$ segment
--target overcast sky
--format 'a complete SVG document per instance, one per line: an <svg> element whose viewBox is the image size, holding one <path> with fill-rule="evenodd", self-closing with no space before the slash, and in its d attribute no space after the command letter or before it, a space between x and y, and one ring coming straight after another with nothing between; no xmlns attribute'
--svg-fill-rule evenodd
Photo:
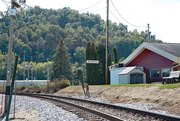
<svg viewBox="0 0 180 121"><path fill-rule="evenodd" d="M163 42L172 43L180 43L180 35L179 37L180 31L179 32L180 24L180 14L179 16L180 8L180 0L109 0L110 6L109 18L111 21L119 23L120 22L126 25L128 25L128 29L132 31L133 29L137 29L139 32L143 30L143 31L147 30L147 26L148 22L150 25L150 30L152 34L155 34L157 39L161 39ZM108 0L26 0L28 5L33 6L37 5L43 8L47 8L58 9L65 7L69 7L76 10L81 10L80 13L84 12L85 14L88 10L88 12L96 14L100 14L102 18L106 20L106 1ZM0 11L4 11L8 9L7 8L5 4L0 0ZM146 26L144 27L135 27L130 24L132 24L136 26ZM6 2L11 1L9 0L5 0ZM122 16L124 19L120 18ZM90 9L85 9L85 8L89 8ZM114 7L115 5L116 9Z"/></svg>

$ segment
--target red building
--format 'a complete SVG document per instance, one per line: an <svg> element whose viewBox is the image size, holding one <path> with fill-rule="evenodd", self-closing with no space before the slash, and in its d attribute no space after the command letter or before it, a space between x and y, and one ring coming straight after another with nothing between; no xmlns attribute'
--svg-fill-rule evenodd
<svg viewBox="0 0 180 121"><path fill-rule="evenodd" d="M146 83L157 82L161 82L163 77L168 77L170 72L175 65L177 66L180 62L180 43L149 43L145 42L142 44L125 59L122 63L125 67L129 67L134 66L138 67L143 70L146 74Z"/></svg>

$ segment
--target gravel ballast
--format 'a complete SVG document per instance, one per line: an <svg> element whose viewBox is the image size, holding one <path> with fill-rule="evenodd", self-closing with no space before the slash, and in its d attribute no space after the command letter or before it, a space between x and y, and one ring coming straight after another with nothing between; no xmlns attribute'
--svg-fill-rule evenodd
<svg viewBox="0 0 180 121"><path fill-rule="evenodd" d="M63 108L58 107L55 105L51 103L37 99L28 97L20 96L16 96L15 110L15 114L16 113L27 110L34 110L38 112L39 112L39 118L40 116L43 121L83 121L83 119L78 117L78 116L72 113L62 109ZM11 115L14 111L14 100L12 97L11 110ZM2 95L0 95L0 100L2 100Z"/></svg>

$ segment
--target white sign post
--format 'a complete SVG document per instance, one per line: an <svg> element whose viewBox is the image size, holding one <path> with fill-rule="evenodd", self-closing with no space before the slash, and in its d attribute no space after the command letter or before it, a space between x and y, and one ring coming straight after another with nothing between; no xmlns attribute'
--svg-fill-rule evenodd
<svg viewBox="0 0 180 121"><path fill-rule="evenodd" d="M97 60L86 60L86 63L93 64L99 64L99 61Z"/></svg>

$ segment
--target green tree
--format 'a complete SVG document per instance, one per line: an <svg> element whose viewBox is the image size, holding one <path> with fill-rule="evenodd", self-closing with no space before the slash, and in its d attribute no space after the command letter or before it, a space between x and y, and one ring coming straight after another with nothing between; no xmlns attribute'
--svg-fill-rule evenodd
<svg viewBox="0 0 180 121"><path fill-rule="evenodd" d="M85 61L85 48L83 47L77 47L75 50L75 51L73 55L74 57L74 61L79 63L80 64L84 63Z"/></svg>
<svg viewBox="0 0 180 121"><path fill-rule="evenodd" d="M72 84L77 85L80 83L83 83L83 74L81 69L78 69L73 72L74 78L74 83Z"/></svg>
<svg viewBox="0 0 180 121"><path fill-rule="evenodd" d="M87 72L86 77L86 82L89 83L90 81L90 73L91 69L90 71L90 66L87 62L86 64L86 74ZM88 44L87 42L86 51L86 60L90 60L90 45L91 47L90 41Z"/></svg>
<svg viewBox="0 0 180 121"><path fill-rule="evenodd" d="M112 64L111 53L108 52L108 66L111 66ZM110 84L110 72L108 67L108 80L107 84Z"/></svg>
<svg viewBox="0 0 180 121"><path fill-rule="evenodd" d="M118 55L117 48L115 46L113 49L114 61L114 63L118 63Z"/></svg>
<svg viewBox="0 0 180 121"><path fill-rule="evenodd" d="M4 77L6 77L6 73L7 67L6 69L7 59L7 55L2 55L0 50L0 80L4 80Z"/></svg>
<svg viewBox="0 0 180 121"><path fill-rule="evenodd" d="M73 77L70 60L70 56L67 52L67 48L66 47L63 43L63 41L61 38L60 42L57 47L56 53L55 53L53 62L52 69L53 70L51 75L51 79L60 78L61 78L61 76L70 80L72 80Z"/></svg>
<svg viewBox="0 0 180 121"><path fill-rule="evenodd" d="M99 77L98 81L99 79L99 84L105 84L106 83L105 76L105 68L106 70L105 65L106 65L105 62L106 57L105 50L105 45L104 44L100 44L98 47L97 51L98 51L99 65Z"/></svg>

